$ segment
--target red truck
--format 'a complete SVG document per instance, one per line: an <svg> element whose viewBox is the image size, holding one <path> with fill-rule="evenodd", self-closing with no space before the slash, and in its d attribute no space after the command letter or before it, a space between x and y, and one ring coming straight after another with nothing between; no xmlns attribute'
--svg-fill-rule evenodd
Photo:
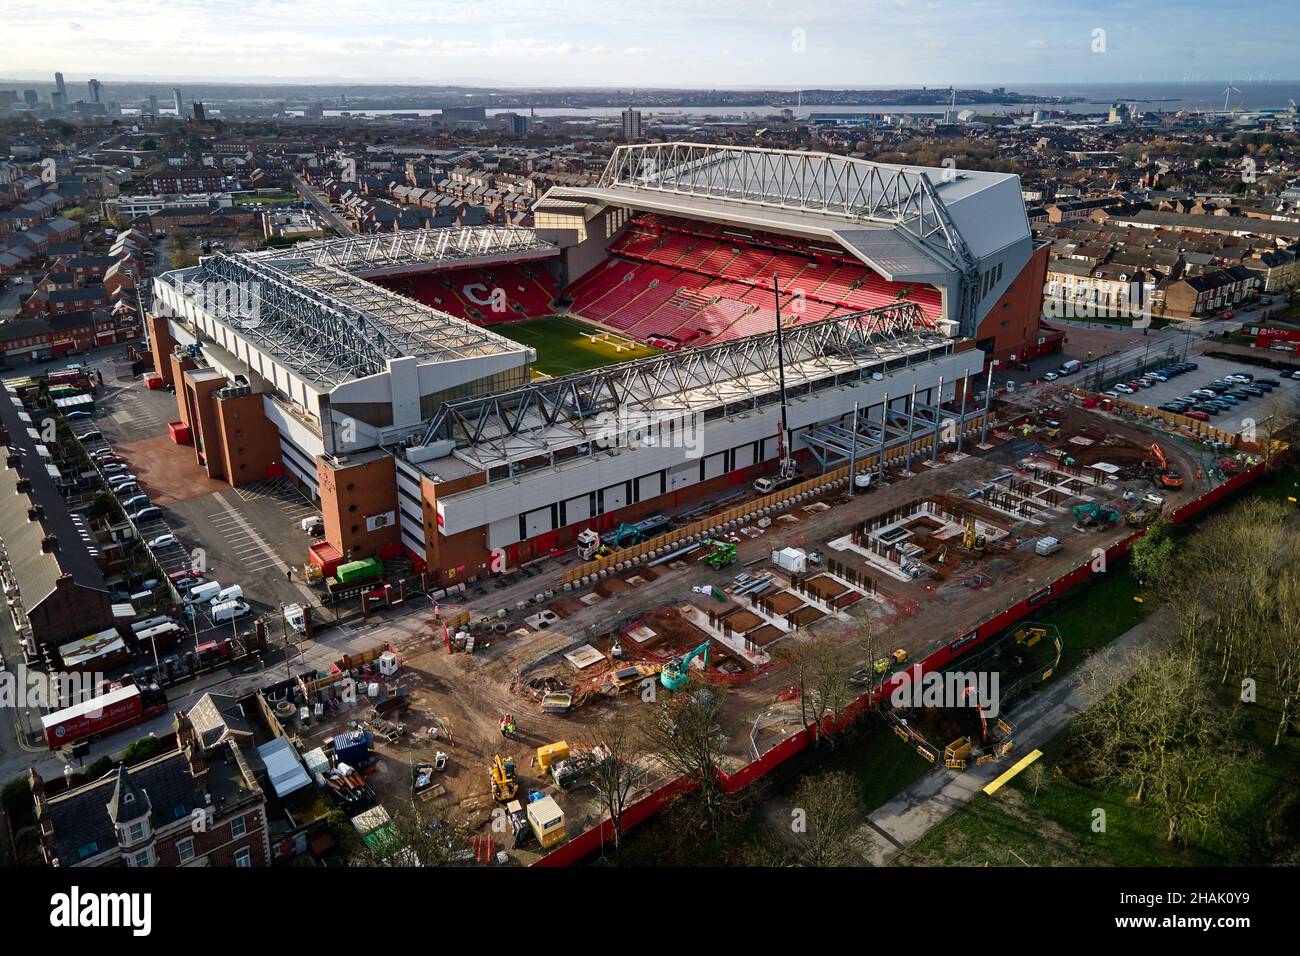
<svg viewBox="0 0 1300 956"><path fill-rule="evenodd" d="M102 737L167 711L166 694L156 686L123 685L109 690L101 695L49 714L40 718L49 749L56 750L84 739L96 740Z"/></svg>

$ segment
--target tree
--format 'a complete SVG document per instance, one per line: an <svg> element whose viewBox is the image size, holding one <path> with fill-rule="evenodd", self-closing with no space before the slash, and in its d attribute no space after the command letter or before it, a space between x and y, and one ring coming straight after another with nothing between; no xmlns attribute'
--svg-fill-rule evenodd
<svg viewBox="0 0 1300 956"><path fill-rule="evenodd" d="M710 691L701 691L694 694L679 694L658 706L652 718L644 723L646 749L674 774L693 783L696 787L688 798L696 803L703 812L696 818L701 824L710 825L721 819L725 809L725 795L717 770L719 754L715 739L715 726L720 715L720 705L716 696Z"/></svg>
<svg viewBox="0 0 1300 956"><path fill-rule="evenodd" d="M1166 516L1161 515L1149 526L1145 535L1134 542L1130 550L1130 569L1139 582L1149 585L1162 583L1171 567L1176 551L1176 545L1172 538L1173 524Z"/></svg>
<svg viewBox="0 0 1300 956"><path fill-rule="evenodd" d="M1153 806L1166 818L1168 842L1184 842L1191 833L1212 828L1222 809L1221 793L1240 762L1227 734L1227 714L1207 688L1197 655L1180 649L1139 654L1136 672L1125 682L1117 662L1109 661L1090 666L1084 680L1101 687L1114 687L1078 719L1077 726L1097 779L1131 791L1135 801Z"/></svg>
<svg viewBox="0 0 1300 956"><path fill-rule="evenodd" d="M603 723L599 742L591 742L591 747L600 746L607 756L595 767L590 780L600 796L612 823L614 848L620 848L623 831L622 821L629 797L643 773L638 764L644 744L640 726L627 711L620 711Z"/></svg>
<svg viewBox="0 0 1300 956"><path fill-rule="evenodd" d="M827 867L848 865L854 858L851 836L863 817L862 795L858 781L846 772L834 771L803 778L793 796L793 828L797 862L804 866Z"/></svg>
<svg viewBox="0 0 1300 956"><path fill-rule="evenodd" d="M1050 778L1050 774L1042 761L1036 761L1025 771L1024 778L1026 784L1032 788L1034 799L1038 796L1041 789L1046 786Z"/></svg>
<svg viewBox="0 0 1300 956"><path fill-rule="evenodd" d="M388 824L359 841L348 840L349 850L347 857L351 865L371 867L407 867L412 866L439 867L467 865L474 862L471 844L473 833L466 826L453 822L447 808L426 808L412 806L397 811Z"/></svg>
<svg viewBox="0 0 1300 956"><path fill-rule="evenodd" d="M851 647L843 641L832 636L794 647L787 658L791 668L799 704L802 725L813 729L814 746L820 746L827 716L833 718L852 697L852 680L855 670L854 654Z"/></svg>

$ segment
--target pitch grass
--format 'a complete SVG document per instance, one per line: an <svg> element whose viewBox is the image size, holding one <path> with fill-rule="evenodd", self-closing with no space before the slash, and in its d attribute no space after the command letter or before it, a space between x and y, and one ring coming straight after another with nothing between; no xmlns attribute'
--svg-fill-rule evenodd
<svg viewBox="0 0 1300 956"><path fill-rule="evenodd" d="M555 316L532 320L499 324L489 327L492 331L519 343L536 349L538 357L533 369L549 375L558 376L647 357L658 354L660 350L634 343L630 349L619 351L609 342L591 342L584 334L598 334L601 330L573 319Z"/></svg>

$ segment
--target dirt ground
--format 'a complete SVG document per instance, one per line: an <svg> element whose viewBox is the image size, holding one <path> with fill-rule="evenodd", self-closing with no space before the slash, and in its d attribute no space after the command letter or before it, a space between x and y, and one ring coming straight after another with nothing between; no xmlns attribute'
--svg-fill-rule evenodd
<svg viewBox="0 0 1300 956"><path fill-rule="evenodd" d="M561 739L576 747L598 743L612 713L641 704L641 695L629 692L618 698L593 693L586 704L564 716L544 714L525 686L543 677L569 687L598 684L598 676L640 659L661 662L703 642L707 635L682 617L678 608L693 605L705 613L728 614L733 626L761 624L743 599L718 600L694 587L728 588L738 573L767 570L772 549L787 546L815 549L874 580L878 591L848 605L841 616L826 617L809 605L807 627L791 636L768 624L750 632L749 642L770 652L789 642L856 637L868 626L885 627L881 642L917 659L1053 579L1129 531L1123 523L1105 531L1077 532L1067 503L1032 524L974 502L968 496L1036 451L1050 454L1080 431L1119 438L1097 460L1144 456L1153 434L1080 409L1054 411L1064 426L1060 441L1046 444L1009 432L991 433L988 449L967 444L967 456L890 480L851 499L840 493L823 498L831 507L821 510L797 504L785 513L793 519L740 531L737 564L717 571L688 558L650 574L635 568L583 591L562 591L555 570L526 582L532 594L549 586L556 592L546 603L562 618L548 629L510 637L538 607L515 608L506 591L474 597L473 616L490 615L505 606L508 635L493 635L472 654L447 654L439 634L430 629L398 646L407 663L403 678L413 698L406 742L382 749L375 781L389 799L409 799L410 764L441 749L450 754L450 767L441 781L449 792L438 800L477 825L486 822L491 808L487 770L495 752L514 757L522 789L544 789L561 801L570 835L597 821L601 812L590 788L565 795L535 770L535 748ZM905 582L886 576L853 551L829 551L827 542L846 535L857 523L912 501L931 497L1010 533L981 554L964 554L951 547L942 573ZM778 663L755 674L715 640L709 671L728 678L710 682L723 704L720 730L726 767L733 769L751 760L751 729L786 694L792 678ZM1202 490L1193 459L1176 442L1160 438L1167 457L1187 477L1184 489L1164 493L1171 508ZM1133 481L1086 489L1095 500L1127 507L1122 493L1151 491L1150 482ZM606 657L578 674L562 655L588 643ZM1064 550L1044 558L1033 553L1032 541L1051 534L1063 541ZM609 658L614 636L637 626L649 628L643 644L630 634L622 640L623 659ZM503 741L497 724L506 711L517 719L519 738ZM814 593L830 594L843 587L823 576ZM651 788L664 774L648 766L644 785ZM580 600L591 589L601 596L592 604ZM430 741L427 729L437 726L439 739Z"/></svg>

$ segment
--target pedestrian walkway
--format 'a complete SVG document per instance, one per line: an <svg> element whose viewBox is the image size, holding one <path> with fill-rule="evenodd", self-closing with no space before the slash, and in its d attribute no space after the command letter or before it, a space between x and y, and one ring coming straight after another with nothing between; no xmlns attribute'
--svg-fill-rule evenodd
<svg viewBox="0 0 1300 956"><path fill-rule="evenodd" d="M870 815L852 838L866 862L878 866L888 865L933 828L973 799L992 799L981 794L984 787L1007 770L1007 763L993 762L956 772L938 766ZM1068 674L1062 681L1041 691L1008 715L1016 726L1016 752L1023 755L1046 744L1095 701L1091 689L1084 687L1082 679L1084 665ZM1153 639L1163 613L1158 611L1097 653L1102 659L1120 662L1121 667L1110 674L1129 676L1136 667L1135 651Z"/></svg>

